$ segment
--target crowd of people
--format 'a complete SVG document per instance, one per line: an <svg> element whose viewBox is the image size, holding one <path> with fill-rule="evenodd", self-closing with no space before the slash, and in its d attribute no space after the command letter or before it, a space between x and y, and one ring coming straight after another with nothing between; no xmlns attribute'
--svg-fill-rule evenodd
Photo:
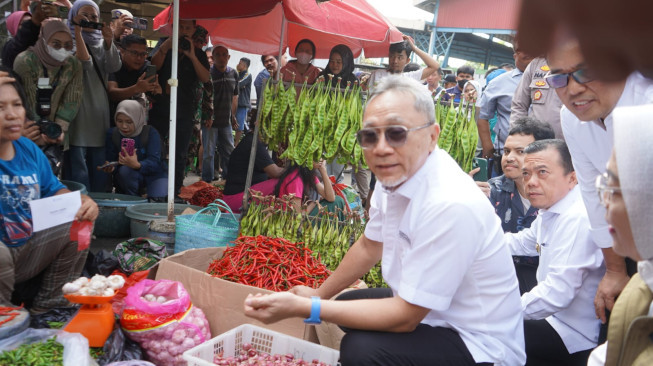
<svg viewBox="0 0 653 366"><path fill-rule="evenodd" d="M242 57L232 69L229 50L221 45L206 49L208 32L191 20L180 20L175 176L169 177L165 145L169 134L172 39L164 38L150 51L144 38L133 33L131 12L115 9L110 24L101 23L98 5L90 0L75 0L63 22L51 4L37 1L6 19L12 38L3 49L0 76L0 212L3 224L0 249L0 305L9 304L15 285L45 272L31 311L36 314L66 304L59 288L80 272L88 251L69 245L69 224L33 233L29 201L69 192L57 177L83 183L88 191L145 195L153 201L165 201L170 178L178 195L187 170L197 168L206 182L225 177L224 199L237 213L241 207L252 144L257 144L251 188L281 197L294 193L293 207L315 215L317 202L336 212L347 203L335 195L329 176L345 168L336 164L314 163L313 170L290 163L279 165L248 129L247 120L252 121L251 84L260 104L267 79L310 85L321 76L332 82L360 82L368 94L358 139L370 170L358 169L353 178L371 216L363 236L356 240L335 272L317 289L297 287L286 293L250 296L244 304L245 314L268 323L291 317L305 317L310 324L325 320L340 325L346 333L341 345L342 365L456 364L465 365L646 365L653 361L652 328L634 322L651 314L653 274L648 180L653 178L646 145L653 132L648 121L653 113L653 80L635 70L622 78L606 78L586 60L581 38L564 27L555 31L548 49L541 55L530 54L526 39L514 41L514 62L487 71L482 86L473 67L465 64L446 77L438 61L417 47L409 36L389 47L387 68L357 76L352 52L345 44L333 47L323 71L312 63L320 45L307 38L294 44L294 59L287 61L271 54L260 56L265 69L255 77L248 72L252 60ZM436 144L441 131L434 112L434 102L474 107L479 137L478 158L488 160L488 182L471 180L480 167L467 174ZM381 261L387 288L342 292ZM99 208L84 194L77 220L94 221ZM413 53L425 66L409 64Z"/></svg>

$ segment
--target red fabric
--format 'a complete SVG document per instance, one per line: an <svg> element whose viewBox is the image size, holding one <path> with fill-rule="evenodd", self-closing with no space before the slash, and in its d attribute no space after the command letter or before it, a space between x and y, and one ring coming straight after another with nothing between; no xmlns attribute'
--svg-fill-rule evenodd
<svg viewBox="0 0 653 366"><path fill-rule="evenodd" d="M290 54L294 56L294 46L302 39L307 38L312 40L317 46L316 58L327 59L332 47L338 44L345 44L350 48L356 58L364 48L366 57L387 57L389 44L402 41L402 35L386 18L364 0L343 0L318 3L312 0L253 0L245 2L236 0L187 0L180 3L180 18L185 19L199 19L198 24L204 26L210 33L212 45L223 45L229 49L258 54L278 54L282 27L282 18L286 18L286 31L282 44L284 48L289 47ZM162 31L172 21L170 7L155 17L153 29Z"/></svg>
<svg viewBox="0 0 653 366"><path fill-rule="evenodd" d="M232 209L233 213L239 213L242 206L244 192L232 195L224 195L222 199L228 206ZM249 189L256 191L261 192L263 196L272 195L275 187L279 179L270 179L259 183L254 185Z"/></svg>
<svg viewBox="0 0 653 366"><path fill-rule="evenodd" d="M303 182L298 176L298 174L295 170L295 172L287 176L282 183L280 188L279 197L283 197L284 195L293 194L297 197L301 199L303 196L304 187ZM316 177L315 180L316 184L320 182Z"/></svg>

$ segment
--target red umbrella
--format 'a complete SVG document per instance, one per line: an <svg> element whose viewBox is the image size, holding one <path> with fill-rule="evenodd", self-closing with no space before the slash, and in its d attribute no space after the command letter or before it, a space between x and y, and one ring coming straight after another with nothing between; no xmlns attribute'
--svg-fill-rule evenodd
<svg viewBox="0 0 653 366"><path fill-rule="evenodd" d="M198 19L198 23L208 29L213 44L221 44L230 49L257 54L278 54L280 42L283 47L294 46L302 39L307 38L312 40L317 46L316 58L328 58L331 48L338 44L347 44L357 57L364 48L366 57L387 57L389 44L402 41L402 34L383 16L364 0L335 0L320 2L313 0L248 0L245 7L240 0L186 0L180 4L180 19ZM164 30L172 23L171 8L169 7L154 18L154 29ZM290 53L294 53L294 47L290 47Z"/></svg>

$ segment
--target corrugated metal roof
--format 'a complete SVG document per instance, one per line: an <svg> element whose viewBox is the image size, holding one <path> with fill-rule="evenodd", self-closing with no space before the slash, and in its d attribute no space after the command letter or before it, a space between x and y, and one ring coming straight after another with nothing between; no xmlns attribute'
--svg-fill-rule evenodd
<svg viewBox="0 0 653 366"><path fill-rule="evenodd" d="M440 0L440 4L438 12L437 27L463 28L472 28L495 29L512 30L516 29L521 4L521 0Z"/></svg>

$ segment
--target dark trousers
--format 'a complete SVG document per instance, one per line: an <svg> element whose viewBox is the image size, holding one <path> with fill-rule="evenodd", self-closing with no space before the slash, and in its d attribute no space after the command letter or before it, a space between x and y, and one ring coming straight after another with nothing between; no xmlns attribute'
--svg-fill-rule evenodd
<svg viewBox="0 0 653 366"><path fill-rule="evenodd" d="M340 361L343 366L355 365L360 366L373 365L377 366L392 365L430 365L477 365L469 351L459 335L455 330L442 327L434 327L421 323L414 331L406 333L399 333L368 331L342 328L347 333L342 340L340 350ZM337 300L349 300L392 297L392 290L385 288L372 288L374 289L353 290L340 295Z"/></svg>
<svg viewBox="0 0 653 366"><path fill-rule="evenodd" d="M549 366L553 365L560 366L582 366L587 365L587 361L592 349L569 354L566 347L558 334L555 330L546 320L524 320L525 343L527 359L526 366Z"/></svg>

